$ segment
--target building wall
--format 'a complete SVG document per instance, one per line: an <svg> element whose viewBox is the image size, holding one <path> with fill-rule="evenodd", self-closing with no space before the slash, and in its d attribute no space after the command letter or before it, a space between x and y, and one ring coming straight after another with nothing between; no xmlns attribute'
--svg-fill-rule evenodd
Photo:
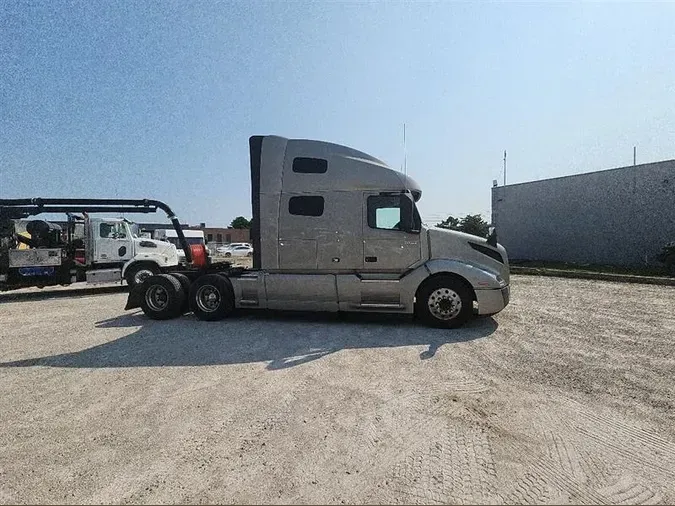
<svg viewBox="0 0 675 506"><path fill-rule="evenodd" d="M192 227L195 229L203 230L205 237L208 242L219 243L244 242L250 242L250 229L219 228L215 227L204 227L206 228Z"/></svg>
<svg viewBox="0 0 675 506"><path fill-rule="evenodd" d="M601 171L584 174L492 188L492 222L497 227L498 241L506 247L510 258L516 260L536 260L633 266L657 263L655 257L666 243L675 240L675 160Z"/></svg>
<svg viewBox="0 0 675 506"><path fill-rule="evenodd" d="M213 243L250 242L250 229L238 229L219 227L210 227L192 226L185 224L181 224L182 230L202 230L207 241ZM173 229L171 222L165 223L138 223L140 231L152 234L157 230ZM21 233L25 232L25 224L31 220L18 220L15 225L17 233ZM65 241L67 221L55 221L49 220L53 223L56 223L62 227L62 235ZM31 219L41 219L38 217Z"/></svg>
<svg viewBox="0 0 675 506"><path fill-rule="evenodd" d="M185 230L202 230L208 242L218 243L241 242L250 242L250 229L238 229L219 227L212 227L190 226L182 223L181 227ZM158 229L172 229L171 223L160 224L146 223L144 224L139 224L141 231L153 232Z"/></svg>
<svg viewBox="0 0 675 506"><path fill-rule="evenodd" d="M164 230L173 229L172 223L167 221L166 223L137 223L141 232L147 232L152 234L157 230ZM188 230L196 227L191 227L187 224L181 222L181 229Z"/></svg>

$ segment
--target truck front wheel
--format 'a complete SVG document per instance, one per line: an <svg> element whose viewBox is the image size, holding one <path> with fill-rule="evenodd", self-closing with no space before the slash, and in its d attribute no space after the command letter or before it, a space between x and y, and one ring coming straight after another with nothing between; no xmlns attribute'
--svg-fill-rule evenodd
<svg viewBox="0 0 675 506"><path fill-rule="evenodd" d="M156 264L144 262L129 266L125 274L125 279L128 285L132 287L143 282L151 276L156 275L161 271Z"/></svg>
<svg viewBox="0 0 675 506"><path fill-rule="evenodd" d="M436 276L423 283L416 295L416 313L425 322L436 327L454 328L460 326L469 320L473 312L473 299L471 291L462 281L450 276Z"/></svg>
<svg viewBox="0 0 675 506"><path fill-rule="evenodd" d="M217 274L207 274L198 278L192 285L190 289L190 307L199 320L212 321L221 320L230 314L234 309L234 294L232 286L229 280L224 276Z"/></svg>
<svg viewBox="0 0 675 506"><path fill-rule="evenodd" d="M161 274L149 277L145 280L142 289L144 286L143 295L141 301L141 307L144 313L150 318L156 320L166 320L177 316L181 314L186 294L179 280L172 276L167 274Z"/></svg>

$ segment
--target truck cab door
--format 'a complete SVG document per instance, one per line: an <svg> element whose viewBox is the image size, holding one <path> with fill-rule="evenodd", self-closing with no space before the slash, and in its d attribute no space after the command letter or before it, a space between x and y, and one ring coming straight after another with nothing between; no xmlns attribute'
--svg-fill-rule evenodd
<svg viewBox="0 0 675 506"><path fill-rule="evenodd" d="M381 193L366 193L363 204L364 208L363 217L363 253L364 257L363 272L403 273L413 265L421 260L421 242L419 232L408 232L403 230L402 221L404 217L401 212L401 194ZM419 220L419 215L414 218Z"/></svg>
<svg viewBox="0 0 675 506"><path fill-rule="evenodd" d="M134 256L133 245L133 240L129 229L125 222L111 221L101 221L94 224L92 234L94 237L94 263L124 263Z"/></svg>

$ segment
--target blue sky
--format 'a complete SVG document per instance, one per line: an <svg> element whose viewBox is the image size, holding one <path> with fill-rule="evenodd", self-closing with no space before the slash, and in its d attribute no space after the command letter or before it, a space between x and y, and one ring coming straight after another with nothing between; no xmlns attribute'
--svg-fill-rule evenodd
<svg viewBox="0 0 675 506"><path fill-rule="evenodd" d="M250 216L247 137L258 133L328 140L361 149L399 168L403 161L402 124L407 123L407 170L422 186L421 215L430 222L450 214L483 213L489 220L491 180L501 178L503 150L508 150L508 181L513 183L632 164L632 146L638 146L638 163L675 158L675 3L626 3L280 2L15 2L4 0L0 14L0 198L25 196L157 198L167 201L185 222L221 226L239 214Z"/></svg>

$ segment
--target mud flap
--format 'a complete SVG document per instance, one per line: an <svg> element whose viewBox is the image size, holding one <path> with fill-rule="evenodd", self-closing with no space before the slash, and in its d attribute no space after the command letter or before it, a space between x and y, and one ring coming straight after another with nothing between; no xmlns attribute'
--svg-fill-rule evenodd
<svg viewBox="0 0 675 506"><path fill-rule="evenodd" d="M127 310L133 309L141 307L141 302L143 299L145 293L145 289L144 282L136 285L130 290L126 305L124 309Z"/></svg>

